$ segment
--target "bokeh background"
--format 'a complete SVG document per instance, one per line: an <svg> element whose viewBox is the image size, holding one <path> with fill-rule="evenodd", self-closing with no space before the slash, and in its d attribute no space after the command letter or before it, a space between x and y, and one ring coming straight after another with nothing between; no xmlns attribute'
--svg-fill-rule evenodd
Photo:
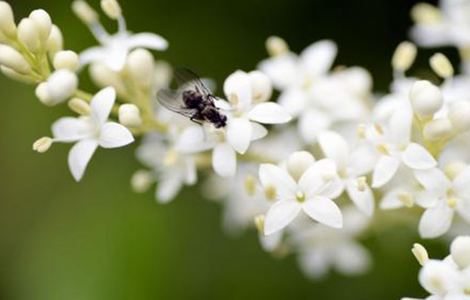
<svg viewBox="0 0 470 300"><path fill-rule="evenodd" d="M34 98L34 89L1 77L0 85L0 299L19 300L238 299L398 299L402 296L424 296L424 292L417 283L418 266L409 250L413 242L419 241L414 229L399 228L383 232L366 241L374 253L375 263L370 273L356 278L347 278L334 274L324 280L314 282L305 278L298 269L294 256L277 261L259 248L255 231L234 237L226 235L221 228L221 209L217 204L204 200L196 189L187 189L171 204L164 206L155 204L152 191L142 195L134 194L129 187L129 177L139 166L133 157L134 147L112 151L100 150L94 158L83 181L79 184L74 183L65 163L69 146L59 145L41 156L31 150L32 141L50 133L50 124L58 117L69 112L64 108L46 108ZM177 66L187 66L219 81L236 69L252 70L265 55L264 39L273 33L284 37L297 52L317 39L332 38L339 44L338 64L365 66L373 74L376 90L385 92L391 79L390 58L396 45L406 38L410 24L409 11L415 0L244 0L230 1L208 0L121 1L130 28L134 31L155 31L170 40L170 51L155 54ZM93 44L93 38L71 12L69 0L10 0L18 19L37 8L45 8L64 32L67 48L79 51ZM446 245L426 242L434 256L442 257L446 252ZM422 50L416 71L425 66L430 51ZM456 50L444 48L445 53L455 58ZM92 0L90 4L99 8L99 0Z"/></svg>

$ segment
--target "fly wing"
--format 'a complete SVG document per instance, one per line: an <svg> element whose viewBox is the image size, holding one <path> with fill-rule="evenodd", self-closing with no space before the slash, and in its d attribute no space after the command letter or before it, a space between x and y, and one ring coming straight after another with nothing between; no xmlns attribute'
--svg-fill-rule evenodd
<svg viewBox="0 0 470 300"><path fill-rule="evenodd" d="M199 77L199 76L190 70L185 68L178 68L175 73L175 78L179 86L179 90L186 90L191 89L203 93L207 97L212 95L212 93L206 86Z"/></svg>
<svg viewBox="0 0 470 300"><path fill-rule="evenodd" d="M194 109L189 109L185 107L183 102L181 93L177 92L167 89L163 89L158 91L157 98L160 104L171 111L178 113L188 118L192 118L197 111Z"/></svg>

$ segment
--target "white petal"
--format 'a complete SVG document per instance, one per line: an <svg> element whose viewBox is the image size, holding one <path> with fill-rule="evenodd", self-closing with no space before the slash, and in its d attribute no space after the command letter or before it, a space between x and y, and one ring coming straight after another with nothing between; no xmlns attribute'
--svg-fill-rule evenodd
<svg viewBox="0 0 470 300"><path fill-rule="evenodd" d="M265 222L264 227L264 235L270 235L282 229L288 225L297 216L301 209L299 203L293 200L280 200L273 204L266 214Z"/></svg>
<svg viewBox="0 0 470 300"><path fill-rule="evenodd" d="M252 129L252 137L251 141L253 141L261 139L265 137L268 133L267 129L262 125L258 123L252 122L251 121Z"/></svg>
<svg viewBox="0 0 470 300"><path fill-rule="evenodd" d="M123 70L125 65L128 54L128 48L124 47L116 47L108 49L107 54L103 57L103 61L106 66L110 69L115 72L119 72Z"/></svg>
<svg viewBox="0 0 470 300"><path fill-rule="evenodd" d="M308 100L305 92L299 89L295 88L296 89L289 89L283 92L279 97L278 101L281 106L292 116L297 116L303 113L307 105Z"/></svg>
<svg viewBox="0 0 470 300"><path fill-rule="evenodd" d="M459 199L459 200L457 204L457 210L462 219L469 224L470 224L470 200L466 199Z"/></svg>
<svg viewBox="0 0 470 300"><path fill-rule="evenodd" d="M307 277L314 279L318 279L326 276L331 263L331 253L329 252L327 247L316 247L305 252L299 254L298 257L300 267Z"/></svg>
<svg viewBox="0 0 470 300"><path fill-rule="evenodd" d="M353 275L360 274L366 272L369 268L371 264L371 258L369 253L366 248L359 244L352 241L349 241L338 246L335 253L336 254L335 265L337 270L341 273L345 275Z"/></svg>
<svg viewBox="0 0 470 300"><path fill-rule="evenodd" d="M329 177L336 175L336 165L334 161L330 159L324 159L313 163L304 173L301 177L299 181L299 187L302 192L304 192L306 197L310 198L314 197L317 193L321 192L320 190L325 187L325 181L324 176L326 175Z"/></svg>
<svg viewBox="0 0 470 300"><path fill-rule="evenodd" d="M444 172L436 168L426 170L419 170L414 172L416 180L432 195L439 197L445 195L446 191L451 187L451 183L447 177Z"/></svg>
<svg viewBox="0 0 470 300"><path fill-rule="evenodd" d="M399 160L393 157L385 155L382 155L379 159L374 169L373 175L372 186L374 188L378 188L384 185L391 180L396 173L400 164Z"/></svg>
<svg viewBox="0 0 470 300"><path fill-rule="evenodd" d="M347 192L350 198L358 208L360 210L368 216L372 216L374 209L374 197L371 190L367 185L363 191L359 190L358 185L356 179L352 179L347 182Z"/></svg>
<svg viewBox="0 0 470 300"><path fill-rule="evenodd" d="M460 173L458 175L454 180L453 183L454 188L456 192L462 195L467 195L467 198L470 198L468 195L470 195L470 166L468 166Z"/></svg>
<svg viewBox="0 0 470 300"><path fill-rule="evenodd" d="M185 161L185 173L184 178L185 184L190 185L194 185L197 181L197 168L195 162L193 158L186 158Z"/></svg>
<svg viewBox="0 0 470 300"><path fill-rule="evenodd" d="M249 146L252 139L252 127L251 123L248 119L244 118L234 118L229 120L227 128L227 140L230 144L238 153L243 154L246 152Z"/></svg>
<svg viewBox="0 0 470 300"><path fill-rule="evenodd" d="M124 146L129 144L133 142L134 138L132 134L129 129L122 125L114 122L108 122L103 125L99 139L99 145L104 148L116 148Z"/></svg>
<svg viewBox="0 0 470 300"><path fill-rule="evenodd" d="M325 74L331 67L336 57L337 52L337 48L336 44L332 41L328 40L325 40L316 42L308 47L302 52L301 56L301 60L305 65L308 72L315 76Z"/></svg>
<svg viewBox="0 0 470 300"><path fill-rule="evenodd" d="M102 61L105 57L107 53L106 52L106 48L100 47L92 47L80 53L79 58L81 67L82 66L84 66L90 63Z"/></svg>
<svg viewBox="0 0 470 300"><path fill-rule="evenodd" d="M156 198L159 203L167 203L174 199L174 198L180 190L182 186L181 178L177 174L173 174L173 172L169 172L169 174L166 174L160 178L158 182L158 186L156 192Z"/></svg>
<svg viewBox="0 0 470 300"><path fill-rule="evenodd" d="M73 142L82 139L90 134L90 124L83 118L63 117L56 121L52 126L53 138L63 142Z"/></svg>
<svg viewBox="0 0 470 300"><path fill-rule="evenodd" d="M384 210L387 210L400 208L404 207L404 203L399 199L399 195L403 192L401 189L397 188L396 189L392 189L386 192L383 196L380 203L380 208Z"/></svg>
<svg viewBox="0 0 470 300"><path fill-rule="evenodd" d="M166 50L168 47L168 41L159 35L152 33L139 33L133 35L129 37L127 41L127 45L130 49L137 48L145 48L155 50Z"/></svg>
<svg viewBox="0 0 470 300"><path fill-rule="evenodd" d="M407 145L410 141L412 125L412 121L413 115L411 109L405 108L407 107L403 107L394 112L390 119L389 123L390 137L394 143Z"/></svg>
<svg viewBox="0 0 470 300"><path fill-rule="evenodd" d="M73 176L76 181L80 181L91 158L96 150L98 146L97 141L93 140L87 140L89 139L80 141L73 146L69 153L68 158L68 162L70 170Z"/></svg>
<svg viewBox="0 0 470 300"><path fill-rule="evenodd" d="M415 143L411 143L402 154L402 159L404 164L413 169L418 170L423 170L432 168L436 166L437 164L436 160L432 156L424 147L420 145Z"/></svg>
<svg viewBox="0 0 470 300"><path fill-rule="evenodd" d="M331 131L324 131L319 134L318 139L319 144L322 150L326 157L334 160L337 164L339 169L346 168L349 162L349 147L346 141L342 136L335 132Z"/></svg>
<svg viewBox="0 0 470 300"><path fill-rule="evenodd" d="M423 214L420 220L419 226L419 230L421 237L426 238L436 238L444 234L449 230L451 226L454 213L452 209L448 207L444 201L432 208L427 209Z"/></svg>
<svg viewBox="0 0 470 300"><path fill-rule="evenodd" d="M93 118L98 124L103 125L108 119L115 101L116 97L116 90L112 87L108 87L101 90L92 98L90 106L91 106L91 114Z"/></svg>
<svg viewBox="0 0 470 300"><path fill-rule="evenodd" d="M293 178L289 175L287 171L275 165L271 164L261 164L259 170L259 176L261 183L265 188L274 186L276 189L279 198L283 200L292 200L295 196L297 185Z"/></svg>
<svg viewBox="0 0 470 300"><path fill-rule="evenodd" d="M177 140L175 144L175 149L183 153L194 153L204 151L210 149L214 146L213 142L208 141L203 128L200 126L189 126L181 133Z"/></svg>
<svg viewBox="0 0 470 300"><path fill-rule="evenodd" d="M264 251L270 252L274 251L279 245L282 241L283 233L282 231L278 231L277 233L272 234L268 236L261 233L259 235L259 240L262 247Z"/></svg>
<svg viewBox="0 0 470 300"><path fill-rule="evenodd" d="M280 124L289 122L291 120L291 116L278 104L273 102L264 102L266 103L261 103L254 106L248 114L248 117L253 121L265 124Z"/></svg>
<svg viewBox="0 0 470 300"><path fill-rule="evenodd" d="M252 98L251 82L248 74L242 71L237 71L228 76L224 83L223 89L226 96L229 99L235 96L237 101L238 109L242 110L247 107L251 104Z"/></svg>
<svg viewBox="0 0 470 300"><path fill-rule="evenodd" d="M229 144L225 143L224 144L220 144L216 146L213 150L212 157L212 164L215 172L219 175L223 177L231 177L235 175L236 171L236 154L232 147Z"/></svg>
<svg viewBox="0 0 470 300"><path fill-rule="evenodd" d="M337 204L330 199L325 197L318 196L313 199L308 200L302 204L302 208L306 214L316 221L328 226L335 228L342 228L343 222L342 214Z"/></svg>
<svg viewBox="0 0 470 300"><path fill-rule="evenodd" d="M330 127L331 125L331 120L326 114L319 111L313 109L309 109L302 114L299 119L299 125L298 123L300 133L305 142L310 143L314 142L320 132Z"/></svg>

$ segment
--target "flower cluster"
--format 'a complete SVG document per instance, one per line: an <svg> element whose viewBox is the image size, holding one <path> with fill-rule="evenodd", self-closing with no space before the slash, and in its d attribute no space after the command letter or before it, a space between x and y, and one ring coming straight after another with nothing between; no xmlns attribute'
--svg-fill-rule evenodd
<svg viewBox="0 0 470 300"><path fill-rule="evenodd" d="M432 295L425 299L437 300L460 299L470 299L470 236L458 236L452 243L450 249L450 255L443 260L433 259L429 259L426 249L421 244L415 244L412 251L422 267L419 273L419 282L424 289ZM411 298L402 298L402 300L414 300Z"/></svg>
<svg viewBox="0 0 470 300"><path fill-rule="evenodd" d="M307 275L315 278L326 274L331 269L347 275L365 272L371 265L370 251L361 244L370 228L379 223L383 214L407 214L411 222L419 220L419 232L422 238L436 238L448 233L455 223L469 227L470 219L470 73L458 74L444 54L436 53L429 60L430 69L439 79L431 81L413 77L408 73L419 51L413 43L406 41L399 44L391 60L394 78L387 93L375 93L372 89L372 78L366 69L356 66L334 66L338 47L330 40L316 41L297 56L280 37L268 37L266 44L269 57L264 59L251 71L236 70L224 80L221 98L215 97L198 78L185 81L175 93L169 89L173 78L178 76L169 63L155 58L151 50L162 51L168 49L168 42L161 36L150 33L132 33L128 31L121 7L116 0L101 0L101 7L106 16L117 22L118 30L116 34L108 34L99 21L99 14L83 0L74 0L72 9L82 22L88 26L99 44L80 53L63 49L63 35L44 10L36 10L16 25L10 4L0 1L0 69L7 77L36 86L36 96L44 105L51 106L66 103L75 116L61 118L52 125L52 136L38 139L32 148L41 153L48 151L54 143L74 143L67 160L74 180L80 181L96 148L119 148L138 141L136 156L143 166L131 177L131 185L136 192L146 192L156 183L155 197L160 204L174 200L181 189L204 179L201 185L207 198L219 201L224 207L224 226L231 232L251 227L258 229L260 243L263 249L276 255L296 254L301 268ZM421 3L412 11L417 23L411 34L419 44L428 45L443 42L454 44L464 53L468 46L463 41L467 24L461 20L468 1L442 1L443 10ZM456 254L453 265L429 261L423 268L424 287L434 294L448 293L447 282L438 288L432 287L434 270L454 268L453 274L463 273L462 255ZM96 94L80 90L80 80L86 71L98 88ZM159 90L166 95L176 95L174 104L159 105ZM456 249L468 249L468 240L457 239ZM197 105L188 108L185 101L196 101ZM459 292L469 294L467 285ZM202 84L205 95L196 87ZM216 116L219 123L211 122Z"/></svg>

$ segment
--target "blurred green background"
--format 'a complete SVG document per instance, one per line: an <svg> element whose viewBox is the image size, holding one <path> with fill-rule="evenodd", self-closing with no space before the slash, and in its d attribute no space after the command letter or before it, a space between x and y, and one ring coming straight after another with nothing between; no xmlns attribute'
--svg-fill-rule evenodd
<svg viewBox="0 0 470 300"><path fill-rule="evenodd" d="M155 204L152 192L142 195L134 194L129 187L129 177L139 167L133 156L134 147L112 151L100 150L94 158L83 181L79 184L74 183L65 163L69 146L58 145L42 156L31 151L32 141L49 133L50 125L57 117L70 113L64 108L46 108L35 99L33 89L1 77L0 85L0 299L20 300L227 299L398 299L402 296L424 296L424 292L417 283L418 266L409 251L412 243L418 240L413 230L404 228L388 231L367 241L374 254L375 262L373 270L367 275L355 278L347 278L334 274L327 279L317 282L308 281L298 270L294 256L279 261L260 250L254 231L235 238L225 235L221 228L221 209L215 204L204 200L195 189L188 189L171 204L164 206ZM254 0L222 1L218 0L162 0L152 1L121 1L129 26L134 31L155 31L170 40L169 52L156 55L178 66L187 66L219 81L236 69L252 70L265 55L264 41L267 36L275 34L285 37L293 50L298 51L319 38L332 38L340 45L338 64L365 66L372 72L377 90L386 90L391 77L389 60L397 43L406 38L410 24L409 11L414 2L409 0L272 0L268 1ZM69 10L70 1L61 0L10 0L18 19L28 15L31 9L45 8L65 34L66 47L77 51L93 44L94 39ZM446 246L435 244L431 254L441 257L446 253ZM421 64L426 61L431 51L422 51ZM445 49L446 53L455 56L455 50ZM96 0L90 3L97 8L100 4Z"/></svg>

